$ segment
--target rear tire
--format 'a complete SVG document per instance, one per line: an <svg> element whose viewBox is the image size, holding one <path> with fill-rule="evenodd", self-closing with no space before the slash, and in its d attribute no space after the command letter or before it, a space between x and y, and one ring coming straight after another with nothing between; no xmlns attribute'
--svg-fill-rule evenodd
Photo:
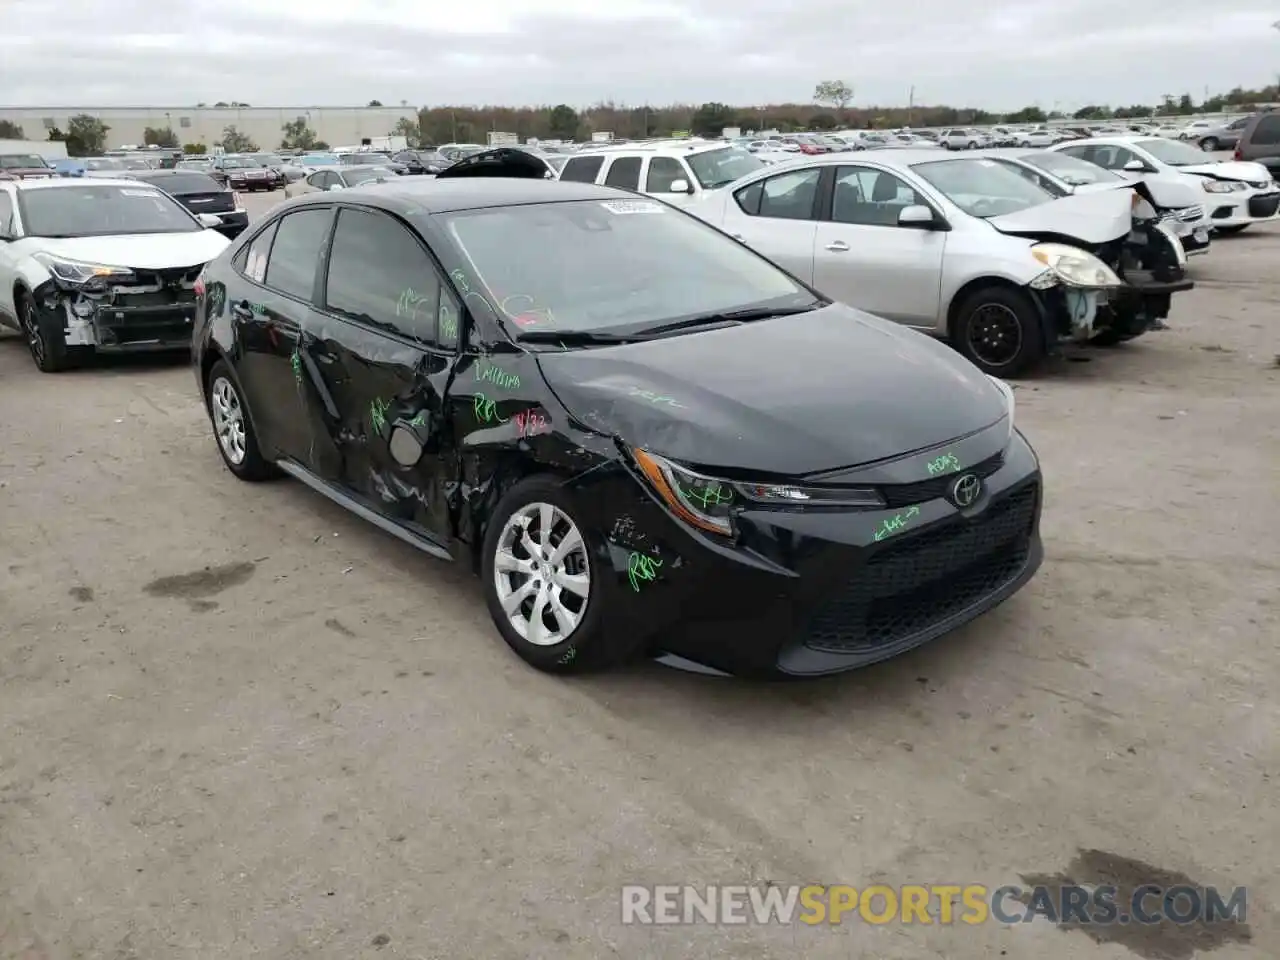
<svg viewBox="0 0 1280 960"><path fill-rule="evenodd" d="M1199 142L1200 149L1204 152L1216 152L1219 148L1219 143L1217 139L1213 137L1207 137Z"/></svg>
<svg viewBox="0 0 1280 960"><path fill-rule="evenodd" d="M1004 378L1012 378L1029 371L1043 361L1046 348L1039 310L1028 294L1008 286L992 284L980 288L967 295L958 308L952 334L953 344L963 355L987 374Z"/></svg>
<svg viewBox="0 0 1280 960"><path fill-rule="evenodd" d="M610 596L612 568L607 566L602 540L579 519L574 502L558 478L541 474L521 480L502 497L489 520L482 547L481 575L485 601L494 623L507 645L528 664L544 672L564 674L611 667L630 659L638 644L634 630L604 632L604 608Z"/></svg>
<svg viewBox="0 0 1280 960"><path fill-rule="evenodd" d="M39 309L34 297L29 291L23 290L18 299L17 310L22 331L27 340L29 351L36 366L41 372L48 373L62 372L79 366L93 354L93 347L67 346L64 331L59 318L43 315Z"/></svg>
<svg viewBox="0 0 1280 960"><path fill-rule="evenodd" d="M218 360L212 367L205 383L205 399L219 452L228 468L237 478L249 482L258 482L274 478L281 473L275 464L265 459L260 450L248 408L238 381L226 361Z"/></svg>

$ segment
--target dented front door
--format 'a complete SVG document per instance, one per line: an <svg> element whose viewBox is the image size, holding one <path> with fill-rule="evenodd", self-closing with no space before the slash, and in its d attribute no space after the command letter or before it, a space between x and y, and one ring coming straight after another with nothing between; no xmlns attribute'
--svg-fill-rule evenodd
<svg viewBox="0 0 1280 960"><path fill-rule="evenodd" d="M441 285L438 271L418 240L399 221L381 212L349 206L339 213L321 304L303 338L304 352L313 360L317 381L314 416L328 434L332 445L319 453L314 470L325 480L338 484L380 513L446 545L450 534L448 492L458 471L441 405L456 355L457 304Z"/></svg>

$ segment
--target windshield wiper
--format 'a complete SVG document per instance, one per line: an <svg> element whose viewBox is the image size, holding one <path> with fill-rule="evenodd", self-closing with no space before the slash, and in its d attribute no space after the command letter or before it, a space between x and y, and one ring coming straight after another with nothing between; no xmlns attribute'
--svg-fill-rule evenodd
<svg viewBox="0 0 1280 960"><path fill-rule="evenodd" d="M821 301L814 301L802 306L764 308L756 307L702 314L644 329L636 334L638 338L647 338L690 329L718 326L736 325L742 323L810 312L822 306Z"/></svg>
<svg viewBox="0 0 1280 960"><path fill-rule="evenodd" d="M556 343L564 346L624 344L634 342L640 338L634 335L627 335L581 330L541 330L520 333L517 338L520 342L541 343Z"/></svg>

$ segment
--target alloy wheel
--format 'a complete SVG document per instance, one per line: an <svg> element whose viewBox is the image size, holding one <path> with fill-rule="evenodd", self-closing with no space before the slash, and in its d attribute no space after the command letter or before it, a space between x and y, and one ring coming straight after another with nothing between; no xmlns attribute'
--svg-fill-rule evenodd
<svg viewBox="0 0 1280 960"><path fill-rule="evenodd" d="M493 574L497 598L514 632L533 646L548 647L564 642L576 630L586 612L591 588L591 575L586 543L579 529L564 511L549 503L533 502L521 507L507 521L495 548Z"/></svg>
<svg viewBox="0 0 1280 960"><path fill-rule="evenodd" d="M34 302L28 298L25 302L22 312L22 322L32 357L37 366L43 368L45 363L46 349L43 333L35 315L36 309Z"/></svg>
<svg viewBox="0 0 1280 960"><path fill-rule="evenodd" d="M233 384L226 377L220 376L215 379L211 391L211 411L218 440L224 454L230 462L238 466L244 461L246 454L245 418L241 401Z"/></svg>
<svg viewBox="0 0 1280 960"><path fill-rule="evenodd" d="M1022 326L1016 312L1006 305L998 303L984 303L974 311L967 328L968 345L973 355L992 368L1007 366L1020 354L1023 344Z"/></svg>

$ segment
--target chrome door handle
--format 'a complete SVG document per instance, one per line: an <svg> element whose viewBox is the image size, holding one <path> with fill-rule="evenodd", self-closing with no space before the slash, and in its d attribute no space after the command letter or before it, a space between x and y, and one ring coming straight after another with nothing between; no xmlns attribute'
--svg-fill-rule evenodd
<svg viewBox="0 0 1280 960"><path fill-rule="evenodd" d="M834 252L847 252L850 248L848 244L842 241L835 241L824 246L826 250Z"/></svg>

